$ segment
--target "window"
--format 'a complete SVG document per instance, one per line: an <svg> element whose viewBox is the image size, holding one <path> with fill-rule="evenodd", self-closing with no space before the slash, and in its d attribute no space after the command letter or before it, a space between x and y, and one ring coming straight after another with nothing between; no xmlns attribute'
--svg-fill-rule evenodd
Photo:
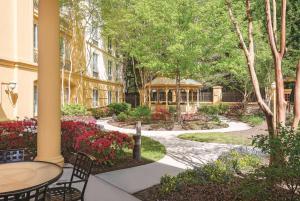
<svg viewBox="0 0 300 201"><path fill-rule="evenodd" d="M99 42L98 30L96 26L94 25L92 25L91 29L91 33L92 43L97 46L98 46Z"/></svg>
<svg viewBox="0 0 300 201"><path fill-rule="evenodd" d="M92 106L94 107L98 107L98 100L99 98L98 89L93 89L93 99Z"/></svg>
<svg viewBox="0 0 300 201"><path fill-rule="evenodd" d="M37 24L34 24L33 31L34 40L33 41L33 45L34 49L38 49L38 28Z"/></svg>
<svg viewBox="0 0 300 201"><path fill-rule="evenodd" d="M33 60L36 64L38 61L38 28L37 24L34 24L33 31Z"/></svg>
<svg viewBox="0 0 300 201"><path fill-rule="evenodd" d="M120 77L119 68L119 64L116 64L116 79L115 77L116 81L119 81L119 77L120 79L119 75Z"/></svg>
<svg viewBox="0 0 300 201"><path fill-rule="evenodd" d="M38 115L38 90L37 85L34 85L33 96L34 96L33 99L33 115L36 116Z"/></svg>
<svg viewBox="0 0 300 201"><path fill-rule="evenodd" d="M99 73L98 72L98 54L94 53L93 54L93 60L92 67L93 75L94 77L98 77Z"/></svg>
<svg viewBox="0 0 300 201"><path fill-rule="evenodd" d="M108 38L108 51L111 55L112 51L112 40L109 36Z"/></svg>
<svg viewBox="0 0 300 201"><path fill-rule="evenodd" d="M112 61L110 60L108 60L108 80L112 80Z"/></svg>
<svg viewBox="0 0 300 201"><path fill-rule="evenodd" d="M112 92L110 91L108 91L108 104L111 104L112 102Z"/></svg>

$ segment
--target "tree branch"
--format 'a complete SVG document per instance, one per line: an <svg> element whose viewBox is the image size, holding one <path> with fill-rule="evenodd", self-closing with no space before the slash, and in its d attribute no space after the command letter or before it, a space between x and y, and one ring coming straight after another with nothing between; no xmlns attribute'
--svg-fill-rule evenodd
<svg viewBox="0 0 300 201"><path fill-rule="evenodd" d="M286 0L282 0L281 13L281 32L280 49L280 54L281 58L283 58L285 53L286 47Z"/></svg>
<svg viewBox="0 0 300 201"><path fill-rule="evenodd" d="M233 24L235 28L236 34L238 35L240 43L241 43L244 51L245 55L249 56L249 51L244 40L239 24L233 13L231 1L230 0L226 0L225 2L228 8L229 15L230 19Z"/></svg>
<svg viewBox="0 0 300 201"><path fill-rule="evenodd" d="M265 0L265 9L267 24L267 29L269 41L273 55L276 57L278 54L277 45L276 47L276 42L275 38L274 31L272 23L271 12L270 4L270 0Z"/></svg>

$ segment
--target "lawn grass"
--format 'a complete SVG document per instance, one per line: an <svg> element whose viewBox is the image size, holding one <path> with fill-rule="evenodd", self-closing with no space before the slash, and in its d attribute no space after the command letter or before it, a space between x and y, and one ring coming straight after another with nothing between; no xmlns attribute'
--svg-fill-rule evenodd
<svg viewBox="0 0 300 201"><path fill-rule="evenodd" d="M159 142L148 137L142 136L142 145L141 147L142 159L148 161L157 161L161 159L165 156L166 152L166 150L164 146ZM126 150L126 154L133 156L132 155L132 150Z"/></svg>
<svg viewBox="0 0 300 201"><path fill-rule="evenodd" d="M254 127L255 126L261 125L265 120L263 116L258 114L253 114L251 115L245 115L241 117L241 121L249 124Z"/></svg>
<svg viewBox="0 0 300 201"><path fill-rule="evenodd" d="M248 138L248 136L239 135L235 134L225 133L220 133L216 132L214 133L203 133L185 134L179 135L178 138L186 140L196 141L200 142L217 143L229 144L242 145L251 145L251 139Z"/></svg>

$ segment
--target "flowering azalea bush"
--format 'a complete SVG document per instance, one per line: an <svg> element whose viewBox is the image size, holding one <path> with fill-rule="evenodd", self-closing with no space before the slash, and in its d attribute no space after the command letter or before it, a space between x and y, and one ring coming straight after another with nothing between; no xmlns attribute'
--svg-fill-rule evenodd
<svg viewBox="0 0 300 201"><path fill-rule="evenodd" d="M169 120L171 117L171 113L164 107L156 107L155 110L156 111L152 113L152 120L158 121L156 120Z"/></svg>
<svg viewBox="0 0 300 201"><path fill-rule="evenodd" d="M77 121L62 121L61 125L62 143L62 154L68 159L72 152L82 151L95 156L98 162L102 164L111 164L115 158L121 157L125 150L123 149L132 148L133 144L132 137L118 132L111 132L100 130L98 126L94 123L88 123ZM26 120L22 121L0 122L0 149L9 149L26 148L26 150L32 157L36 155L37 122L34 120Z"/></svg>
<svg viewBox="0 0 300 201"><path fill-rule="evenodd" d="M94 124L96 123L96 119L92 116L63 116L62 119L62 121L72 121L79 122L83 122L87 124L91 124L90 123Z"/></svg>

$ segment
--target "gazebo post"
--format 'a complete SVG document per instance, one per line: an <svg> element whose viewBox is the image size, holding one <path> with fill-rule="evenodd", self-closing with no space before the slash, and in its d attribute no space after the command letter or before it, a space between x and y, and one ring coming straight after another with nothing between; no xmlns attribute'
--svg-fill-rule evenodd
<svg viewBox="0 0 300 201"><path fill-rule="evenodd" d="M187 103L186 108L186 112L189 113L189 91L191 90L187 89L186 90L186 97Z"/></svg>
<svg viewBox="0 0 300 201"><path fill-rule="evenodd" d="M199 97L200 94L199 93L200 89L197 89L197 107L199 107L200 103L199 105L200 99L200 95Z"/></svg>
<svg viewBox="0 0 300 201"><path fill-rule="evenodd" d="M38 124L37 147L37 155L36 160L52 162L63 166L64 160L61 154L61 113L60 108L61 108L60 85L59 38L59 5L58 0L39 0L39 41L38 45L39 53L38 58L39 62L38 73Z"/></svg>
<svg viewBox="0 0 300 201"><path fill-rule="evenodd" d="M166 99L165 97L166 104L165 102L166 106L166 110L168 107L168 93L169 89L165 89L165 95Z"/></svg>

